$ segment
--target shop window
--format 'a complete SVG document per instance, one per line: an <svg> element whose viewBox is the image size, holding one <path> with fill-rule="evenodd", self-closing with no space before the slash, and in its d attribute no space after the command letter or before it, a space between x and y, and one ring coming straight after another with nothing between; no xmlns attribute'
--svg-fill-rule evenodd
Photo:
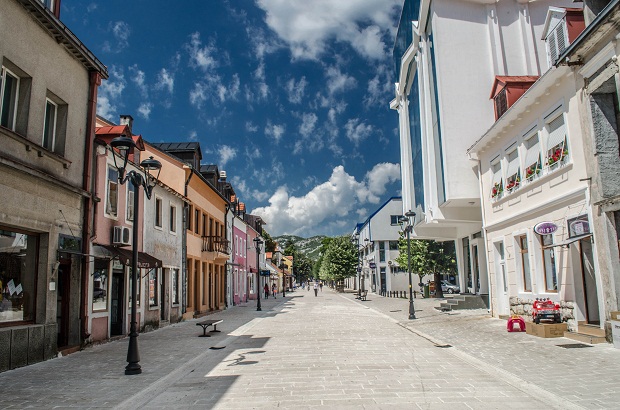
<svg viewBox="0 0 620 410"><path fill-rule="evenodd" d="M35 310L37 266L39 239L38 235L26 234L0 229L0 324L34 320Z"/></svg>
<svg viewBox="0 0 620 410"><path fill-rule="evenodd" d="M106 209L106 213L111 216L116 217L117 215L118 191L118 170L112 166L108 166L107 186Z"/></svg>
<svg viewBox="0 0 620 410"><path fill-rule="evenodd" d="M131 180L129 180L127 185L126 206L126 220L129 221L133 221L134 219L134 204L135 188Z"/></svg>
<svg viewBox="0 0 620 410"><path fill-rule="evenodd" d="M566 142L566 130L563 115L559 115L559 116L547 123L548 135L547 145L546 164L549 168L553 169L563 164L567 161L569 153Z"/></svg>
<svg viewBox="0 0 620 410"><path fill-rule="evenodd" d="M531 292L532 288L531 281L531 273L529 257L528 243L527 239L527 235L523 235L519 237L518 236L519 250L521 257L521 266L523 282L524 290L526 292Z"/></svg>
<svg viewBox="0 0 620 410"><path fill-rule="evenodd" d="M179 303L179 270L177 269L171 269L172 287L172 304L174 305L178 305Z"/></svg>
<svg viewBox="0 0 620 410"><path fill-rule="evenodd" d="M163 208L163 202L161 198L156 197L155 200L155 227L160 228L162 228L163 220L163 214L162 216Z"/></svg>
<svg viewBox="0 0 620 410"><path fill-rule="evenodd" d="M170 205L169 220L169 226L170 232L175 233L176 233L177 229L176 224L177 226L176 217L176 206L172 205Z"/></svg>
<svg viewBox="0 0 620 410"><path fill-rule="evenodd" d="M158 269L153 269L149 271L149 306L153 307L158 305Z"/></svg>
<svg viewBox="0 0 620 410"><path fill-rule="evenodd" d="M109 260L105 259L95 259L94 262L93 285L92 302L92 311L101 311L107 309L109 272Z"/></svg>
<svg viewBox="0 0 620 410"><path fill-rule="evenodd" d="M553 244L553 234L548 234L546 235L542 235L541 239L542 243L543 259L543 269L545 277L545 284L547 292L557 292L558 288L557 271L554 251Z"/></svg>

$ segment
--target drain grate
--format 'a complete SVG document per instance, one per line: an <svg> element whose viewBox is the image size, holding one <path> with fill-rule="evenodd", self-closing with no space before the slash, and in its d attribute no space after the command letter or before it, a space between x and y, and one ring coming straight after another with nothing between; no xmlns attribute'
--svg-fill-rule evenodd
<svg viewBox="0 0 620 410"><path fill-rule="evenodd" d="M452 346L453 345L445 344L442 345L436 344L435 347L442 348L451 348Z"/></svg>
<svg viewBox="0 0 620 410"><path fill-rule="evenodd" d="M580 343L572 343L570 344L566 344L556 345L556 346L564 348L589 348L594 346L586 344Z"/></svg>

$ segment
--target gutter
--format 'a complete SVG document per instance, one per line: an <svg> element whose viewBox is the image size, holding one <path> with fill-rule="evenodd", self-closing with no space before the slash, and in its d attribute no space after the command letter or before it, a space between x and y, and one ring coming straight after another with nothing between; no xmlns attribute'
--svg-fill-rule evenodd
<svg viewBox="0 0 620 410"><path fill-rule="evenodd" d="M184 205L183 222L184 222L182 240L182 270L183 274L182 295L183 302L182 307L182 314L186 314L187 302L187 229L188 229L187 225L189 205L187 201ZM184 191L184 195L187 199L188 191L188 186L192 178L194 171L192 167L188 166L190 172L189 176L185 182Z"/></svg>

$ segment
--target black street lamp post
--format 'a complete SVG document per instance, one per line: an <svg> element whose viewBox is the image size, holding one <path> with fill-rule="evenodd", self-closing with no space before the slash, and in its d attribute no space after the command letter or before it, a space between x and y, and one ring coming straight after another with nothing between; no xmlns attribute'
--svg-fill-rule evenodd
<svg viewBox="0 0 620 410"><path fill-rule="evenodd" d="M135 170L130 170L125 177L126 168L130 151L136 146L132 138L122 135L110 141L110 147L118 149L123 161L122 167L117 165L116 154L113 152L114 163L119 172L119 182L122 186L129 180L135 189L134 196L133 213L132 252L131 275L132 282L131 297L131 318L129 340L127 359L128 364L125 368L125 374L128 375L140 374L142 371L139 363L140 359L137 337L138 337L137 314L138 260L138 232L139 194L139 187L143 186L147 199L151 198L153 188L157 182L162 165L160 162L152 157L141 162L140 165L143 168L144 176L139 172ZM152 176L149 171L157 171L157 176Z"/></svg>
<svg viewBox="0 0 620 410"><path fill-rule="evenodd" d="M255 242L256 252L256 258L257 280L257 311L262 311L261 304L261 299L260 295L262 290L260 287L260 267L259 260L260 250L260 246L264 242L259 238L261 237L256 237L253 241Z"/></svg>
<svg viewBox="0 0 620 410"><path fill-rule="evenodd" d="M410 234L413 227L413 223L412 218L415 218L416 213L410 210L404 214L406 215L399 218L400 225L405 225L404 230L407 236L407 268L409 279L409 319L416 319L413 299L412 280L411 264L410 245Z"/></svg>

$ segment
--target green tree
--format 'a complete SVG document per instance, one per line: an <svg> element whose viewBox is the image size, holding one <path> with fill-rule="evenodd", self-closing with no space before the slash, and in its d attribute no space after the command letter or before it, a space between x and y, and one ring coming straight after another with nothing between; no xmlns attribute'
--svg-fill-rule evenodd
<svg viewBox="0 0 620 410"><path fill-rule="evenodd" d="M345 279L356 275L357 257L357 252L355 246L350 241L348 236L342 236L334 238L327 242L327 247L324 254L319 271L319 278L326 280L332 280L339 284Z"/></svg>
<svg viewBox="0 0 620 410"><path fill-rule="evenodd" d="M262 231L262 235L260 235L264 238L265 246L265 252L275 252L276 248L276 244L275 242L267 231L263 228Z"/></svg>
<svg viewBox="0 0 620 410"><path fill-rule="evenodd" d="M308 279L312 275L312 271L313 265L311 260L307 257L305 253L301 252L293 242L289 240L283 253L287 256L293 256L293 273L298 283L300 283Z"/></svg>
<svg viewBox="0 0 620 410"><path fill-rule="evenodd" d="M441 275L455 273L456 271L456 259L454 241L440 242L428 240L411 239L410 245L411 263L411 272L418 275L421 283L424 276L429 275L433 275L433 280L437 297L443 297L443 293L441 287ZM396 260L400 267L407 268L407 240L402 233L399 243L399 255Z"/></svg>

